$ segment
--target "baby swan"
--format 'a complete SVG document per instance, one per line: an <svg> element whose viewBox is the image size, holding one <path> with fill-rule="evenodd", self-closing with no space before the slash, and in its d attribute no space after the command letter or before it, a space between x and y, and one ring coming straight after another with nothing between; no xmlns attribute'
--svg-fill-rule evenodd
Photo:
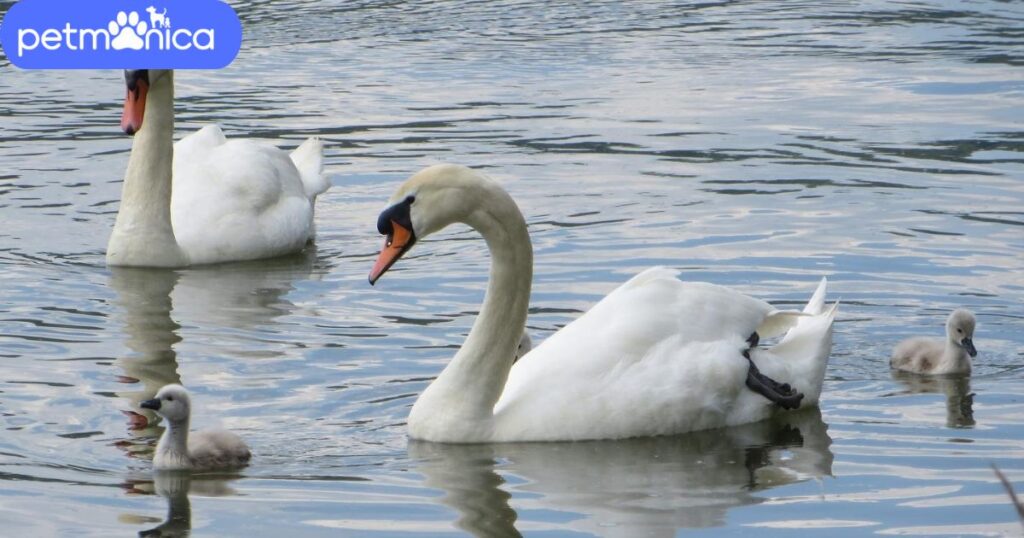
<svg viewBox="0 0 1024 538"><path fill-rule="evenodd" d="M946 339L917 337L901 341L895 348L892 355L890 365L893 369L923 374L968 374L972 371L970 357L976 356L977 352L972 340L976 324L974 315L965 309L956 309L950 315L946 323Z"/></svg>
<svg viewBox="0 0 1024 538"><path fill-rule="evenodd" d="M170 384L161 388L154 399L143 401L140 406L154 411L167 420L167 426L158 443L153 461L154 468L160 470L206 470L239 468L247 465L251 457L250 450L241 438L234 434L223 430L203 430L189 434L190 410L191 406L188 391L180 385Z"/></svg>
<svg viewBox="0 0 1024 538"><path fill-rule="evenodd" d="M533 347L532 340L528 333L524 330L518 344L516 352L513 359L513 363L517 362L522 357L532 350Z"/></svg>

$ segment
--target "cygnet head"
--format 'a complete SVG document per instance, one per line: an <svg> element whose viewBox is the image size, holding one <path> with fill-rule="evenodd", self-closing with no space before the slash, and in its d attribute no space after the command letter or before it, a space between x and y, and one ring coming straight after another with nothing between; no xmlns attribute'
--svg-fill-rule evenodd
<svg viewBox="0 0 1024 538"><path fill-rule="evenodd" d="M977 356L977 351L973 343L973 336L976 324L975 316L969 311L962 309L957 309L951 313L947 321L946 328L948 338L955 344L961 347L972 357Z"/></svg>
<svg viewBox="0 0 1024 538"><path fill-rule="evenodd" d="M190 412L190 400L189 395L186 389L180 385L176 384L170 384L161 388L154 399L147 400L140 403L140 407L153 410L159 415L171 422L180 422L188 419Z"/></svg>
<svg viewBox="0 0 1024 538"><path fill-rule="evenodd" d="M488 211L485 199L494 196L508 196L497 182L472 169L460 165L442 164L428 167L415 174L402 184L390 198L388 207L379 215L377 226L379 233L386 236L385 244L369 276L369 280L372 285L419 240L456 222L472 222L475 211Z"/></svg>
<svg viewBox="0 0 1024 538"><path fill-rule="evenodd" d="M525 355L532 350L532 340L528 333L524 331L520 339L513 362L517 361Z"/></svg>

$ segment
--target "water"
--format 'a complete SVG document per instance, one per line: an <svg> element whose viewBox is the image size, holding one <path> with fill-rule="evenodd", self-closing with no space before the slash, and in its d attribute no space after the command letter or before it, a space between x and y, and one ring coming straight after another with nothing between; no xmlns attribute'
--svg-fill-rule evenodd
<svg viewBox="0 0 1024 538"><path fill-rule="evenodd" d="M989 465L996 464L1024 491L1024 73L1024 10L1019 3L990 0L917 2L438 2L293 1L233 2L245 24L246 44L229 70L177 74L178 130L184 134L215 120L232 136L262 137L291 148L313 133L325 137L333 188L318 201L318 247L304 255L280 260L176 271L110 270L103 257L131 141L117 130L124 84L117 72L23 72L0 57L0 457L0 519L10 535L126 536L157 527L169 535L365 536L452 535L622 536L800 534L1019 535L1022 529ZM732 430L658 439L570 444L446 447L407 442L404 423L408 408L466 335L482 297L488 262L482 241L463 226L422 244L372 289L365 278L380 245L374 219L395 186L418 168L440 161L482 167L506 186L523 208L534 242L537 269L528 330L539 342L632 274L655 263L682 268L688 278L731 285L780 305L799 305L823 274L843 303L820 412L811 410ZM159 429L125 412L172 380L190 386L199 410L195 426L223 425L241 433L255 449L255 464L238 476L153 476L148 458ZM907 334L940 334L944 316L956 306L977 312L979 356L973 378L926 380L891 376L886 359L894 342Z"/></svg>

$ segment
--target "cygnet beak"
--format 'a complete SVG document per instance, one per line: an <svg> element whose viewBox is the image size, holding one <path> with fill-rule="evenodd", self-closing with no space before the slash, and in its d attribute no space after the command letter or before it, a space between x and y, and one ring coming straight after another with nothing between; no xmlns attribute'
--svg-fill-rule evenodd
<svg viewBox="0 0 1024 538"><path fill-rule="evenodd" d="M966 350L970 357L974 357L977 355L977 351L975 347L971 338L966 336L961 342L961 346Z"/></svg>
<svg viewBox="0 0 1024 538"><path fill-rule="evenodd" d="M143 408L153 410L159 410L161 406L161 400L157 398L158 399L152 399L144 401L140 403L140 407Z"/></svg>

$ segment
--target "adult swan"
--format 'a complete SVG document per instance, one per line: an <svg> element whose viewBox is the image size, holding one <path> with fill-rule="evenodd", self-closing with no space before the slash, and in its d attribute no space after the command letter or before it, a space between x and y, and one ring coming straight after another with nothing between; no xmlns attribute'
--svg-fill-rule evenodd
<svg viewBox="0 0 1024 538"><path fill-rule="evenodd" d="M835 306L824 308L824 278L803 313L777 311L766 303L713 284L681 282L674 270L649 268L616 289L584 314L512 364L525 323L532 278L532 249L525 221L514 201L497 183L466 167L440 164L417 173L399 188L378 220L378 229L388 237L369 278L371 285L420 239L453 223L466 223L484 236L492 256L490 279L481 311L462 348L414 404L407 422L411 438L439 442L494 442L602 439L669 434L752 422L766 418L797 389L804 396L803 405L817 404L830 349ZM782 333L789 327L785 337L771 349L756 348L756 337ZM752 378L770 386L756 388ZM768 375L788 383L775 383Z"/></svg>
<svg viewBox="0 0 1024 538"><path fill-rule="evenodd" d="M123 185L120 209L107 248L108 265L172 267L267 258L301 250L314 236L313 218L315 198L330 186L322 174L322 142L315 137L306 141L290 155L269 144L246 140L227 141L217 125L210 125L174 144L173 74L171 70L125 70L127 90L121 128L135 136Z"/></svg>

